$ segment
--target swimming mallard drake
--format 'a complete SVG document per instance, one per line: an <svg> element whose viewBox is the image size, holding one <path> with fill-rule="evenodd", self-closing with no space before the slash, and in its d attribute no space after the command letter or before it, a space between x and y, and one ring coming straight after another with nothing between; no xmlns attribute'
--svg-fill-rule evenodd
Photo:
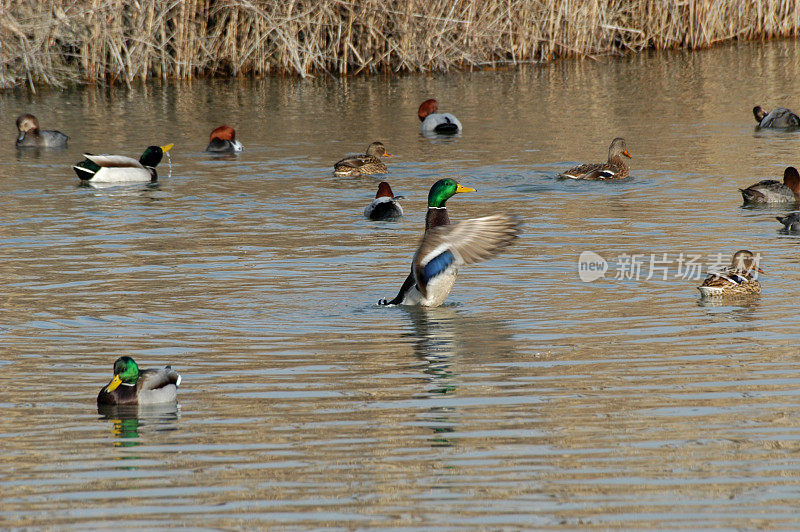
<svg viewBox="0 0 800 532"><path fill-rule="evenodd" d="M403 210L397 199L403 199L403 196L394 196L393 192L390 186L387 182L381 182L375 197L369 205L364 209L364 216L373 220L391 220L402 216Z"/></svg>
<svg viewBox="0 0 800 532"><path fill-rule="evenodd" d="M416 305L432 307L440 306L446 299L456 279L459 266L478 262L491 258L513 242L518 235L520 222L517 218L502 214L470 219L451 225L445 204L448 199L457 193L474 192L475 189L464 187L452 179L441 179L429 191L425 233L412 260L411 271L396 297L391 300L381 299L378 305Z"/></svg>
<svg viewBox="0 0 800 532"><path fill-rule="evenodd" d="M784 231L791 232L800 232L800 213L794 212L782 217L777 215L776 219L784 226Z"/></svg>
<svg viewBox="0 0 800 532"><path fill-rule="evenodd" d="M757 278L757 273L765 273L758 267L759 257L747 250L740 250L734 254L730 266L723 271L710 273L698 288L703 298L730 296L740 296L760 293L761 288Z"/></svg>
<svg viewBox="0 0 800 532"><path fill-rule="evenodd" d="M800 118L789 109L780 107L773 110L767 114L760 106L754 106L753 111L755 119L758 123L757 127L762 129L767 128L783 129L800 127Z"/></svg>
<svg viewBox="0 0 800 532"><path fill-rule="evenodd" d="M796 168L790 166L786 168L784 172L783 183L776 180L763 180L744 189L739 189L742 195L744 202L751 204L784 203L793 203L800 200L800 175Z"/></svg>
<svg viewBox="0 0 800 532"><path fill-rule="evenodd" d="M378 157L391 157L381 142L372 142L368 147L366 153L358 155L346 157L340 160L334 164L334 175L339 176L351 176L369 175L379 173L385 173L388 171L386 166Z"/></svg>
<svg viewBox="0 0 800 532"><path fill-rule="evenodd" d="M584 164L574 167L560 175L561 178L566 178L580 180L598 180L623 179L629 176L629 169L622 156L629 158L633 157L627 152L625 140L620 137L616 137L612 142L609 148L608 155L608 161L605 163L590 163Z"/></svg>
<svg viewBox="0 0 800 532"><path fill-rule="evenodd" d="M149 146L144 152L138 161L126 156L84 154L85 159L72 167L81 180L96 183L153 182L157 180L157 173L155 168L161 161L164 153L168 152L173 147L173 143L163 146Z"/></svg>
<svg viewBox="0 0 800 532"><path fill-rule="evenodd" d="M140 371L137 364L131 357L124 356L117 359L114 364L114 375L109 384L101 389L97 398L98 405L138 405L171 402L175 401L177 397L177 389L181 381L181 377L170 365L158 370L150 369Z"/></svg>
<svg viewBox="0 0 800 532"><path fill-rule="evenodd" d="M214 129L211 133L210 137L210 141L205 151L215 153L229 153L242 152L243 146L235 137L235 129L230 126L224 125Z"/></svg>
<svg viewBox="0 0 800 532"><path fill-rule="evenodd" d="M438 102L434 99L428 99L421 104L418 109L418 116L421 122L421 133L426 134L453 134L462 132L462 126L459 120L453 115L449 113L438 113Z"/></svg>
<svg viewBox="0 0 800 532"><path fill-rule="evenodd" d="M34 115L28 114L22 114L16 120L16 125L19 132L19 135L16 141L16 146L21 147L36 147L59 148L66 147L69 137L61 132L53 130L40 130L39 121Z"/></svg>

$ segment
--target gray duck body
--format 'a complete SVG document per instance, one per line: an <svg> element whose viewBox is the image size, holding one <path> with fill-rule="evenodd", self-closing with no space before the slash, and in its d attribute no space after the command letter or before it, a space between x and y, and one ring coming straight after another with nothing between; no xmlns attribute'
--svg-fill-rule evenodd
<svg viewBox="0 0 800 532"><path fill-rule="evenodd" d="M763 180L744 189L739 189L742 195L744 202L750 204L795 203L800 197L800 173L793 167L787 167L784 172L783 183L776 180Z"/></svg>
<svg viewBox="0 0 800 532"><path fill-rule="evenodd" d="M780 107L773 110L768 113L759 106L753 108L754 117L758 123L758 128L763 129L784 129L800 127L800 117L787 108Z"/></svg>
<svg viewBox="0 0 800 532"><path fill-rule="evenodd" d="M139 372L139 378L135 385L122 384L111 392L107 392L105 385L100 391L97 398L98 405L137 405L173 402L177 399L177 388L181 381L181 377L170 365L160 369L147 369Z"/></svg>
<svg viewBox="0 0 800 532"><path fill-rule="evenodd" d="M28 114L23 114L17 118L16 123L19 134L15 144L18 147L60 148L66 147L69 137L61 132L54 130L41 130L39 124L38 120L35 116Z"/></svg>
<svg viewBox="0 0 800 532"><path fill-rule="evenodd" d="M790 232L800 232L800 213L794 212L795 213L790 213L783 217L779 216L775 218L784 226L784 230Z"/></svg>

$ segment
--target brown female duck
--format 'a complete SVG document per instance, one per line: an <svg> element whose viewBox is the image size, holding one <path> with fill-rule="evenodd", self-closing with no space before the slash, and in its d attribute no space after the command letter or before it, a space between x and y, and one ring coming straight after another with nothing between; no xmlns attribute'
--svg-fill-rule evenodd
<svg viewBox="0 0 800 532"><path fill-rule="evenodd" d="M698 288L703 298L709 298L729 296L741 296L760 293L761 287L757 279L758 273L764 273L758 266L759 258L747 250L740 250L734 254L730 266L722 271L711 273Z"/></svg>
<svg viewBox="0 0 800 532"><path fill-rule="evenodd" d="M334 175L339 176L348 176L348 177L381 173L387 173L387 166L381 161L379 157L392 157L387 152L384 146L381 142L374 142L369 145L365 154L347 157L342 159L334 164Z"/></svg>
<svg viewBox="0 0 800 532"><path fill-rule="evenodd" d="M600 180L623 179L629 176L629 169L622 156L631 158L623 138L618 137L613 140L609 148L607 163L590 163L577 166L561 174L560 177L578 180Z"/></svg>

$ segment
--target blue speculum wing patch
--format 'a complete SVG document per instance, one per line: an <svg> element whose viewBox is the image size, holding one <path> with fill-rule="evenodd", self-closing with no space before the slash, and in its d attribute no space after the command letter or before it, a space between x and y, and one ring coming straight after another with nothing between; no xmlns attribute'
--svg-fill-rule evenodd
<svg viewBox="0 0 800 532"><path fill-rule="evenodd" d="M428 262L424 267L423 272L423 276L426 282L426 283L433 278L442 273L455 262L455 258L452 252L448 250L446 250Z"/></svg>

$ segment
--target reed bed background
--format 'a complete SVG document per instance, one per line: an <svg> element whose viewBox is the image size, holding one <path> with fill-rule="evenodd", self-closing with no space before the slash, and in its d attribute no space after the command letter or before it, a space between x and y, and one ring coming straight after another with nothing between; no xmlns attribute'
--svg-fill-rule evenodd
<svg viewBox="0 0 800 532"><path fill-rule="evenodd" d="M0 89L27 82L33 90L37 84L59 85L71 82L130 82L156 77L165 79L225 75L262 75L280 73L303 76L403 72L442 71L457 68L485 68L570 57L588 57L647 48L702 47L737 39L762 39L797 35L800 24L800 3L796 0L76 0L0 0Z"/></svg>

